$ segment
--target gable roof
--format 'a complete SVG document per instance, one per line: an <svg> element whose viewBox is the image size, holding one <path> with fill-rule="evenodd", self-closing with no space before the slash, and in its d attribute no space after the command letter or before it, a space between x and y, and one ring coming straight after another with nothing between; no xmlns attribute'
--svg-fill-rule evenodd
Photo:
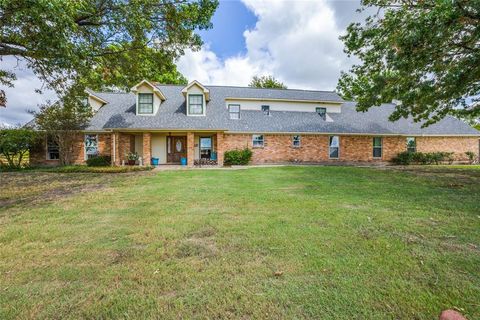
<svg viewBox="0 0 480 320"><path fill-rule="evenodd" d="M208 101L210 100L210 93L209 89L204 86L199 82L196 80L194 80L191 82L186 86L182 89L182 93L185 97L188 91L192 86L196 86L202 89L203 93L205 96L205 100Z"/></svg>
<svg viewBox="0 0 480 320"><path fill-rule="evenodd" d="M208 86L210 93L210 100L207 104L205 117L190 117L186 115L186 108L185 99L182 93L183 86L167 85L157 85L167 98L161 105L157 113L153 116L136 116L135 111L136 100L134 93L103 93L97 92L96 95L109 102L95 114L87 130L98 131L113 129L166 130L223 130L231 132L287 133L362 134L397 135L471 135L480 136L480 133L463 122L453 117L449 116L438 122L425 128L421 128L421 123L416 123L409 119L401 119L395 122L389 122L388 117L394 110L395 106L391 104L384 104L380 107L373 107L367 112L357 112L355 102L345 102L335 92L281 89L264 89L221 86ZM342 113L328 113L333 121L328 123L312 112L282 111L270 111L270 116L266 116L260 111L241 110L241 119L237 120L230 119L225 100L228 98L283 99L303 101L320 101L336 103L342 103Z"/></svg>
<svg viewBox="0 0 480 320"><path fill-rule="evenodd" d="M166 98L162 91L155 85L150 82L147 80L143 80L131 88L132 93L133 92L137 92L139 87L145 84L146 85L152 88L154 93L163 101L167 99Z"/></svg>

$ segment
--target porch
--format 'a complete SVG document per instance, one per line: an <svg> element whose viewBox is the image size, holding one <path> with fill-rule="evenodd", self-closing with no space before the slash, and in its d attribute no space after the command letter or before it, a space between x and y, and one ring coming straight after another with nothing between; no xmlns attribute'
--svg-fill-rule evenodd
<svg viewBox="0 0 480 320"><path fill-rule="evenodd" d="M189 167L198 166L215 166L223 164L223 132L204 131L200 132L116 132L112 133L111 142L112 146L111 150L112 162L115 165L124 165L128 163L128 157L129 153L134 153L138 154L139 158L135 163L137 165L152 165L152 163L158 163L158 165L176 165L185 164Z"/></svg>

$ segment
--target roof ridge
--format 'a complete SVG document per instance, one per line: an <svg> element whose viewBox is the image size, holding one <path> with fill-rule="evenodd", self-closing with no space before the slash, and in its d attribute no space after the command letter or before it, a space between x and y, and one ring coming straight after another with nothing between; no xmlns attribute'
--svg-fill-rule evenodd
<svg viewBox="0 0 480 320"><path fill-rule="evenodd" d="M281 88L261 88L245 86L225 85L203 85L206 87L213 87L234 88L246 89L259 90L269 90L288 91L292 91L313 92L334 93L338 95L338 93L333 90L321 90L305 89L289 88L285 89ZM169 84L158 84L157 82L156 86L167 86L184 87L187 85Z"/></svg>

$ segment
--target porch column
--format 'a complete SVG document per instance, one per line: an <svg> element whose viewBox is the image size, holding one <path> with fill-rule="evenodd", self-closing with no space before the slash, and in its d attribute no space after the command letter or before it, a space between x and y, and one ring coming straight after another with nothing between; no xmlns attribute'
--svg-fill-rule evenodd
<svg viewBox="0 0 480 320"><path fill-rule="evenodd" d="M224 136L223 132L217 132L216 136L217 146L217 151L216 149L217 155L217 162L219 166L223 166L224 158Z"/></svg>
<svg viewBox="0 0 480 320"><path fill-rule="evenodd" d="M121 164L120 160L119 147L119 133L117 132L112 132L111 137L111 162L112 166L117 166Z"/></svg>
<svg viewBox="0 0 480 320"><path fill-rule="evenodd" d="M151 133L143 133L143 165L149 166L151 163Z"/></svg>
<svg viewBox="0 0 480 320"><path fill-rule="evenodd" d="M193 167L194 165L195 148L194 144L195 142L194 137L194 133L192 132L188 132L187 135L187 163L188 167Z"/></svg>

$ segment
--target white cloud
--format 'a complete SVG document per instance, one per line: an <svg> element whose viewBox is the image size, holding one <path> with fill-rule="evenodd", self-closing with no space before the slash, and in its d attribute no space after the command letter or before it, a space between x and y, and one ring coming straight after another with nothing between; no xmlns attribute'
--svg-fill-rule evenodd
<svg viewBox="0 0 480 320"><path fill-rule="evenodd" d="M189 80L195 79L207 84L246 85L254 75L272 74L291 88L309 88L331 90L335 88L341 70L348 69L349 63L346 56L343 52L343 45L338 38L344 32L336 24L335 12L327 1L275 1L243 0L246 6L257 16L258 20L253 30L245 30L244 35L247 49L246 54L227 58L223 61L206 46L197 52L188 51L185 56L179 59L178 68ZM352 11L358 5L352 2Z"/></svg>
<svg viewBox="0 0 480 320"><path fill-rule="evenodd" d="M12 57L7 57L2 59L2 69L12 71L16 74L17 78L14 82L14 87L1 87L1 89L5 90L7 99L7 108L0 108L0 122L12 125L24 124L34 117L27 111L32 110L38 110L38 106L47 102L48 101L55 101L56 95L51 90L43 90L42 94L35 92L36 89L42 89L42 83L38 78L31 70L27 68L24 61L19 61Z"/></svg>

